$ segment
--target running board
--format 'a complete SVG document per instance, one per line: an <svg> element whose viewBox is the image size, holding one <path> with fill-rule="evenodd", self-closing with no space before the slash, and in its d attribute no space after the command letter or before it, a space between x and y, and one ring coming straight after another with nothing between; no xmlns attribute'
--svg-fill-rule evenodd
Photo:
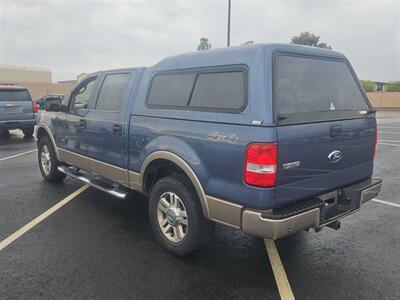
<svg viewBox="0 0 400 300"><path fill-rule="evenodd" d="M88 184L93 187L109 194L116 197L121 199L125 199L127 196L129 192L127 189L125 189L118 187L113 187L95 178L89 174L84 174L72 169L65 166L58 166L58 170L63 173L71 177L81 181Z"/></svg>

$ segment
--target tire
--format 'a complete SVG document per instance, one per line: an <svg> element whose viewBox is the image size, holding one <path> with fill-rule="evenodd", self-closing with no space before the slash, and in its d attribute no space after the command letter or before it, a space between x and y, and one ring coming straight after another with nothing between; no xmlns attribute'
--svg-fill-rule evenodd
<svg viewBox="0 0 400 300"><path fill-rule="evenodd" d="M209 243L213 237L214 227L214 223L205 219L202 213L202 209L196 192L191 183L185 176L179 175L175 175L162 178L156 182L151 191L149 202L149 216L152 229L158 243L166 250L176 256L185 256L202 247Z"/></svg>
<svg viewBox="0 0 400 300"><path fill-rule="evenodd" d="M30 138L33 137L34 129L34 127L28 127L30 128L26 128L22 129L23 133L26 138Z"/></svg>
<svg viewBox="0 0 400 300"><path fill-rule="evenodd" d="M0 130L0 137L7 139L11 136L10 135L9 130Z"/></svg>
<svg viewBox="0 0 400 300"><path fill-rule="evenodd" d="M67 175L61 172L57 169L60 163L57 159L55 151L49 137L45 136L38 141L38 160L40 171L45 181L52 182L61 182Z"/></svg>

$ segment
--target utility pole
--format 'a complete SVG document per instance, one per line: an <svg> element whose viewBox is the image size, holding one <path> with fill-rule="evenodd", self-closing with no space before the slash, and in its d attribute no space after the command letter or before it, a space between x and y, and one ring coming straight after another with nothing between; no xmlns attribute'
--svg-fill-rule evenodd
<svg viewBox="0 0 400 300"><path fill-rule="evenodd" d="M228 0L228 16L227 33L227 47L230 47L230 31L231 15L231 0Z"/></svg>

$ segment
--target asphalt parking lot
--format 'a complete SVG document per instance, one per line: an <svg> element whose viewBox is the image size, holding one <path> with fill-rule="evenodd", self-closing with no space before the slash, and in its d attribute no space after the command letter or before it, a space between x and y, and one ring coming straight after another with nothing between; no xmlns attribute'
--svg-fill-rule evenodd
<svg viewBox="0 0 400 300"><path fill-rule="evenodd" d="M304 232L276 242L278 257L266 249L266 245L262 239L246 235L237 230L217 225L214 242L207 248L191 257L179 259L164 253L153 238L148 220L146 199L139 195L134 195L133 199L119 200L91 188L85 189L77 196L68 198L66 204L21 234L21 228L80 188L83 184L68 178L63 184L48 184L42 180L37 165L37 156L35 140L23 138L19 131L12 131L9 139L0 140L0 299L85 299L90 298L113 299L217 299L278 299L291 291L297 299L400 299L400 112L378 112L379 133L377 157L375 163L375 175L384 179L383 189L377 200L370 201L355 216L342 220L342 230L325 229L320 233ZM279 257L285 270L284 274L279 275ZM278 267L273 269L271 263Z"/></svg>

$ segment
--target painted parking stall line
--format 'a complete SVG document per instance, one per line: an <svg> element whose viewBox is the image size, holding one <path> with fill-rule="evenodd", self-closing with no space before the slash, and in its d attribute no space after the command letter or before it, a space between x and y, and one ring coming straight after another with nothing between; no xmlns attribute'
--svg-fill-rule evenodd
<svg viewBox="0 0 400 300"><path fill-rule="evenodd" d="M264 241L269 259L274 275L278 289L281 299L286 300L291 300L295 298L293 293L280 257L274 241L268 239L264 239ZM372 201L386 205L395 207L400 208L400 204L395 203L378 199L372 199Z"/></svg>
<svg viewBox="0 0 400 300"><path fill-rule="evenodd" d="M396 143L400 143L400 140L378 140L378 142L387 142L392 143L392 142Z"/></svg>
<svg viewBox="0 0 400 300"><path fill-rule="evenodd" d="M387 143L383 142L378 142L378 145L386 145L391 146L400 147L400 144Z"/></svg>
<svg viewBox="0 0 400 300"><path fill-rule="evenodd" d="M379 134L383 134L381 133L386 134L400 134L400 132L392 131L378 131Z"/></svg>
<svg viewBox="0 0 400 300"><path fill-rule="evenodd" d="M280 257L274 241L269 239L264 239L264 241L269 259L274 275L275 279L281 299L286 300L294 300L295 298L293 293Z"/></svg>
<svg viewBox="0 0 400 300"><path fill-rule="evenodd" d="M61 208L75 198L87 189L90 185L84 185L49 209L40 215L24 226L12 234L2 241L0 243L0 252L24 234L30 230L48 217L55 212Z"/></svg>
<svg viewBox="0 0 400 300"><path fill-rule="evenodd" d="M2 158L0 158L0 162L3 161L14 158L24 155L26 155L32 153L37 152L37 149L35 149L21 153L6 157Z"/></svg>
<svg viewBox="0 0 400 300"><path fill-rule="evenodd" d="M378 199L372 199L372 201L383 204L395 207L400 208L400 204L395 203L391 202Z"/></svg>

